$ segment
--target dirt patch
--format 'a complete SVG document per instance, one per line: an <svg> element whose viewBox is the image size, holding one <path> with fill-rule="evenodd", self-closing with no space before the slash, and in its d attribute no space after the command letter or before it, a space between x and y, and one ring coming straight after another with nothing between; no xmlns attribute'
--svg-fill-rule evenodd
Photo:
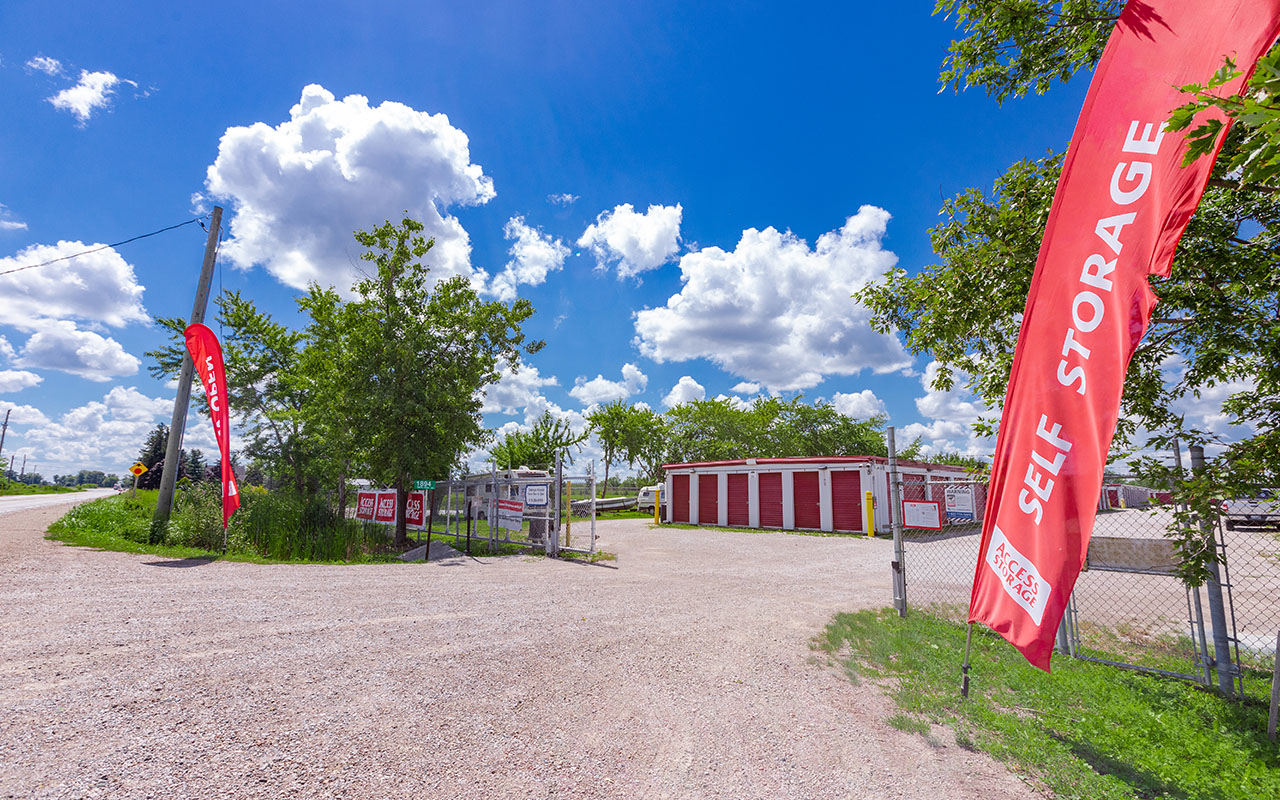
<svg viewBox="0 0 1280 800"><path fill-rule="evenodd" d="M836 670L813 662L810 642L835 612L887 604L890 545L886 541L680 530L651 531L643 519L600 524L601 546L619 556L616 570L521 557L466 559L436 565L291 566L214 563L188 569L155 569L155 557L96 552L43 541L41 532L63 509L39 509L0 517L0 787L19 797L316 797L925 798L1034 797L1033 791L985 756L888 727L892 704L869 685L855 686Z"/></svg>

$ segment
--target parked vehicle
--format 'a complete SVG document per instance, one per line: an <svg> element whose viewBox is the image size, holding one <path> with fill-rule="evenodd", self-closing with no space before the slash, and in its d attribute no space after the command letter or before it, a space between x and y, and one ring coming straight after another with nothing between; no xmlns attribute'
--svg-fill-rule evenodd
<svg viewBox="0 0 1280 800"><path fill-rule="evenodd" d="M1222 513L1227 530L1233 530L1238 526L1280 526L1280 493L1272 489L1261 489L1254 497L1223 500Z"/></svg>
<svg viewBox="0 0 1280 800"><path fill-rule="evenodd" d="M637 499L637 510L653 512L654 508L655 497L661 492L665 491L662 483L639 488ZM658 501L661 507L665 508L666 497L662 496Z"/></svg>

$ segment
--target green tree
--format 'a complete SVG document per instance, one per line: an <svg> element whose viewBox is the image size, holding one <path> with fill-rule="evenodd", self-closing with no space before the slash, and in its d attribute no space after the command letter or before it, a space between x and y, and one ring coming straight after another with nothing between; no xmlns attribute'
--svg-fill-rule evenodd
<svg viewBox="0 0 1280 800"><path fill-rule="evenodd" d="M537 352L542 342L526 343L520 326L534 312L530 302L521 298L509 304L481 301L465 278L458 277L430 283L427 268L421 261L431 247L420 222L405 217L398 225L389 221L370 231L356 231L356 241L367 249L360 257L377 271L354 286L354 300L345 300L333 290L314 286L299 305L314 321L307 334L320 353L341 354L343 370L306 375L308 389L337 399L333 408L344 411L363 470L371 479L396 488L398 505L397 544L407 543L404 515L408 482L416 475L444 475L461 462L462 455L486 439L480 416L480 389L497 380L500 362L514 363L522 352Z"/></svg>
<svg viewBox="0 0 1280 800"><path fill-rule="evenodd" d="M600 441L604 464L604 479L602 496L607 496L611 463L622 453L630 419L631 408L619 400L600 406L586 416L590 431Z"/></svg>
<svg viewBox="0 0 1280 800"><path fill-rule="evenodd" d="M582 450L582 442L588 437L586 432L574 433L568 422L555 417L548 411L544 411L528 431L512 431L490 449L490 454L500 468L513 469L523 466L538 468L553 468L558 454L563 454L566 462L573 463L573 454Z"/></svg>

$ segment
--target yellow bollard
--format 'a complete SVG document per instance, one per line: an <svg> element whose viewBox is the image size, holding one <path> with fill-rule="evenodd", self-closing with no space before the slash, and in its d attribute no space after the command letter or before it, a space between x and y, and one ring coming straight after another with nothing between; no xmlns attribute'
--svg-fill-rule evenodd
<svg viewBox="0 0 1280 800"><path fill-rule="evenodd" d="M866 522L865 527L867 536L873 538L875 534L874 509L874 497L872 491L865 491L864 512Z"/></svg>
<svg viewBox="0 0 1280 800"><path fill-rule="evenodd" d="M656 489L654 496L654 525L660 524L660 519L659 510L661 498L661 489Z"/></svg>

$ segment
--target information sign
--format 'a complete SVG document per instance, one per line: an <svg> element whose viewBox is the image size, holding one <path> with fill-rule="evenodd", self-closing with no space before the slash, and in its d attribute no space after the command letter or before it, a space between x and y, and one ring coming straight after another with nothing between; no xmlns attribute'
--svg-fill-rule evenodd
<svg viewBox="0 0 1280 800"><path fill-rule="evenodd" d="M423 492L417 491L408 494L405 513L406 525L409 527L420 529L425 526L425 496Z"/></svg>
<svg viewBox="0 0 1280 800"><path fill-rule="evenodd" d="M523 524L523 503L519 500L497 499L497 523L498 527L513 531L520 531Z"/></svg>
<svg viewBox="0 0 1280 800"><path fill-rule="evenodd" d="M941 530L942 506L941 501L903 501L903 521L904 527Z"/></svg>
<svg viewBox="0 0 1280 800"><path fill-rule="evenodd" d="M951 519L974 520L975 516L974 489L972 485L955 485L945 487L946 516Z"/></svg>
<svg viewBox="0 0 1280 800"><path fill-rule="evenodd" d="M433 480L415 480L412 487L416 490L434 490L436 487L436 482Z"/></svg>
<svg viewBox="0 0 1280 800"><path fill-rule="evenodd" d="M357 496L357 501L356 518L362 520L370 521L374 520L377 493L373 491L360 491Z"/></svg>
<svg viewBox="0 0 1280 800"><path fill-rule="evenodd" d="M377 493L377 502L374 519L375 522L391 524L396 522L397 517L396 512L396 490L382 490Z"/></svg>
<svg viewBox="0 0 1280 800"><path fill-rule="evenodd" d="M526 505L544 507L548 505L548 500L549 488L547 484L529 484L524 487L524 501Z"/></svg>

